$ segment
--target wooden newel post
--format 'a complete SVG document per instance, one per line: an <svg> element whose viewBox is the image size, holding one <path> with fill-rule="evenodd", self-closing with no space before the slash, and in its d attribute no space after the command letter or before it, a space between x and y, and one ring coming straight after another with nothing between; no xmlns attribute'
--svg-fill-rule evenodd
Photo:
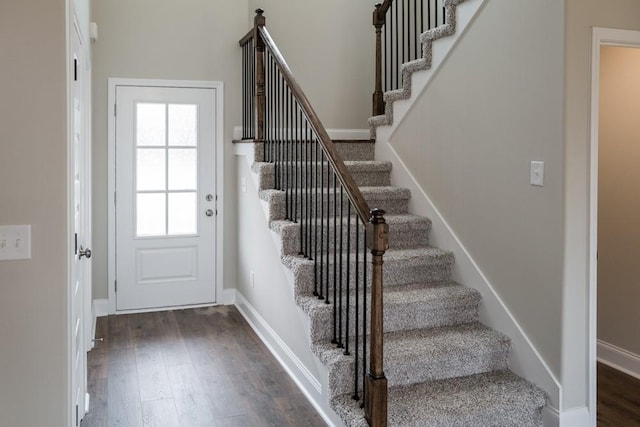
<svg viewBox="0 0 640 427"><path fill-rule="evenodd" d="M375 209L371 213L370 221L367 225L367 245L372 255L371 314L370 364L365 384L365 417L371 427L387 427L387 381L383 369L383 255L389 247L388 232L390 227L385 222L383 210Z"/></svg>
<svg viewBox="0 0 640 427"><path fill-rule="evenodd" d="M382 87L382 51L381 32L382 28L385 24L386 11L381 10L382 5L379 3L375 5L375 9L373 13L373 24L375 28L376 37L375 58L376 56L375 73L375 87L372 99L373 110L372 112L374 116L384 114L384 103Z"/></svg>
<svg viewBox="0 0 640 427"><path fill-rule="evenodd" d="M255 104L256 110L255 141L264 141L264 128L266 109L265 80L265 44L260 33L259 28L265 26L265 19L263 15L264 11L261 9L256 9L256 15L254 19L255 60L256 96Z"/></svg>

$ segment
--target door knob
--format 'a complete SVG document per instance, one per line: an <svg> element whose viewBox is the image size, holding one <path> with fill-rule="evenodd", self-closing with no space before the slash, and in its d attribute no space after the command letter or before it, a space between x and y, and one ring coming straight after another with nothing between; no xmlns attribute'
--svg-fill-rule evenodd
<svg viewBox="0 0 640 427"><path fill-rule="evenodd" d="M212 209L207 209L205 213L206 216L210 217L214 215L214 213Z"/></svg>
<svg viewBox="0 0 640 427"><path fill-rule="evenodd" d="M88 258L87 259L91 258L92 254L92 252L90 248L86 248L85 250L82 246L80 246L79 251L79 259L81 259L84 257Z"/></svg>

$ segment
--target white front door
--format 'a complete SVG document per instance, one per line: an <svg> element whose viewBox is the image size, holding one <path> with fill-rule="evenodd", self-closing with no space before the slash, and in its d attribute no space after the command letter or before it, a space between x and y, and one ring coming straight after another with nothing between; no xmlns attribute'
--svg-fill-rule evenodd
<svg viewBox="0 0 640 427"><path fill-rule="evenodd" d="M130 86L116 86L116 178L115 210L116 230L116 309L120 311L215 303L216 299L215 291L216 187L215 153L216 123L216 89Z"/></svg>

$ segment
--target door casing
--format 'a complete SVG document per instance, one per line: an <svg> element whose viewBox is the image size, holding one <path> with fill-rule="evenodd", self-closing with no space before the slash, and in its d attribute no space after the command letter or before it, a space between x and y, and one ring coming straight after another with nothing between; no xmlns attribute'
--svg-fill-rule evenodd
<svg viewBox="0 0 640 427"><path fill-rule="evenodd" d="M640 48L640 31L612 29L593 27L592 32L591 65L591 123L590 136L589 203L589 231L588 240L589 244L588 265L588 308L587 312L588 348L588 400L590 420L590 425L595 426L597 421L597 292L598 202L598 170L600 95L600 46L616 46Z"/></svg>
<svg viewBox="0 0 640 427"><path fill-rule="evenodd" d="M218 214L215 219L217 232L216 237L216 285L217 304L223 303L223 279L224 275L223 244L225 238L224 227L224 196L223 191L224 165L223 154L224 132L223 111L224 101L223 82L215 81L199 81L108 78L108 84L108 206L108 294L109 314L116 314L116 291L115 287L116 273L116 258L115 203L114 196L116 189L115 175L116 159L116 133L115 122L116 86L137 86L216 89L216 124L215 128L216 136L216 189ZM145 309L141 310L128 311L126 313L151 311L155 311L159 309Z"/></svg>

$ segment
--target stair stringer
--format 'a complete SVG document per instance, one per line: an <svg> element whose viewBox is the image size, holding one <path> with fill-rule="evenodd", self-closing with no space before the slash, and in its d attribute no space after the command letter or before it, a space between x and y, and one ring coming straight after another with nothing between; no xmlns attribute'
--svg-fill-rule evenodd
<svg viewBox="0 0 640 427"><path fill-rule="evenodd" d="M339 426L344 424L341 419L331 408L329 400L329 371L326 365L313 352L309 334L304 334L307 341L306 348L313 362L316 373L312 372L289 347L290 344L277 333L262 316L263 316L240 291L236 291L235 305L246 320L314 407L329 426ZM278 307L282 308L282 304L290 304L297 314L297 319L306 331L311 329L309 317L297 304L294 293L295 279L293 272L281 262L282 255L281 250L282 245L281 236L268 226L269 220L268 202L255 197L262 209L254 214L263 217L266 224L265 232L270 234L273 245L268 248L276 261L270 264L275 268L281 268L287 283L285 284L292 298L278 301ZM254 143L241 143L234 146L235 156L244 158L247 163L247 168L251 187L251 191L257 193L259 188L259 176L251 170L256 156Z"/></svg>
<svg viewBox="0 0 640 427"><path fill-rule="evenodd" d="M427 31L420 36L423 47L423 57L402 65L402 88L384 93L385 109L385 114L369 118L370 133L372 139L388 140L430 81L446 58L480 10L486 0L445 0L446 17L448 23Z"/></svg>
<svg viewBox="0 0 640 427"><path fill-rule="evenodd" d="M409 201L409 211L413 214L428 217L432 222L430 241L433 246L452 252L456 260L452 274L454 280L480 292L482 296L482 303L480 307L480 321L487 326L503 333L512 339L512 348L509 360L510 370L535 384L548 393L551 402L543 410L544 427L558 426L559 409L561 405L562 388L558 380L501 298L451 227L392 146L388 143L377 140L375 146L375 156L377 160L391 161L394 166L391 172L391 180L394 185L409 189L412 195Z"/></svg>

